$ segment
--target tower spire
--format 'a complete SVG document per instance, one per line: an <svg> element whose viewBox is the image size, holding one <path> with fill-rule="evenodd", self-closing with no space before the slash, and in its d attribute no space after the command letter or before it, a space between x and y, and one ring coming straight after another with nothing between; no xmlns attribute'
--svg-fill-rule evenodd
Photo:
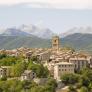
<svg viewBox="0 0 92 92"><path fill-rule="evenodd" d="M52 49L57 50L58 52L59 48L59 36L54 36L52 39Z"/></svg>

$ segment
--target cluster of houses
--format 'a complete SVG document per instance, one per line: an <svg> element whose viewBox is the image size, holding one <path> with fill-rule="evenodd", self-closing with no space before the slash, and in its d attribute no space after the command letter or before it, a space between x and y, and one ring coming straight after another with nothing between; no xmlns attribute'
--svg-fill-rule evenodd
<svg viewBox="0 0 92 92"><path fill-rule="evenodd" d="M60 80L60 77L65 74L71 73L75 73L80 70L84 68L88 67L92 68L92 56L84 53L79 53L69 49L70 50L65 49L67 50L62 50L60 47L60 43L59 38L60 37L56 36L52 38L52 48L47 48L41 49L43 48L37 48L31 49L22 47L14 50L0 50L0 53L6 53L8 55L13 56L17 56L22 55L25 59L26 60L28 61L31 57L36 56L38 61L40 61L40 63L42 63L45 67L46 65L51 74L54 78L54 79L59 80ZM31 70L25 70L23 74L21 76L21 80L28 80L36 78L36 74ZM7 75L8 77L7 72L9 71L7 71L9 68L8 69L6 68L1 67L0 70L0 76L1 78L3 74L4 76Z"/></svg>

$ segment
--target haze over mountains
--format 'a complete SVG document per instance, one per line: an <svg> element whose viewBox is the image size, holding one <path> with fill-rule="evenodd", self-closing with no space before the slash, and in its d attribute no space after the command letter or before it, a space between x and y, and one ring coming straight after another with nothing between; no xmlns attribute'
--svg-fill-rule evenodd
<svg viewBox="0 0 92 92"><path fill-rule="evenodd" d="M66 32L62 34L59 35L62 37L63 37L77 33L86 34L92 34L92 27L88 26L90 27L74 27L70 29Z"/></svg>
<svg viewBox="0 0 92 92"><path fill-rule="evenodd" d="M34 25L26 26L28 25L23 25L17 28L9 28L5 30L2 34L2 35L11 36L30 36L31 35L36 36L40 38L46 39L50 39L51 37L55 35L55 33L54 33L50 30L51 29L38 27Z"/></svg>
<svg viewBox="0 0 92 92"><path fill-rule="evenodd" d="M36 36L40 38L49 39L53 37L51 36L57 35L57 34L53 32L53 31L48 28L43 28L33 25L21 25L20 27L16 28L17 27L9 28L5 29L3 33L0 35L13 36L30 36L31 35ZM62 33L59 34L60 38L62 38L76 33L87 34L92 34L92 27L88 26L90 27L74 27L68 30L66 31L68 32Z"/></svg>
<svg viewBox="0 0 92 92"><path fill-rule="evenodd" d="M33 47L31 48L40 47L38 48L43 47L41 48L45 47L48 48L46 47L51 47L51 40L49 39L53 38L51 37L58 34L53 33L53 31L48 28L41 28L33 25L27 26L28 25L23 25L17 28L8 28L5 30L4 31L1 35L0 33L0 49L10 49L17 48L22 46L27 47ZM71 29L69 29L66 33L60 34L59 33L61 45L63 46L75 48L77 50L83 50L92 51L92 27L75 27Z"/></svg>
<svg viewBox="0 0 92 92"><path fill-rule="evenodd" d="M9 28L5 30L1 35L8 36L27 36L30 35L26 32L21 31L20 29L13 28Z"/></svg>

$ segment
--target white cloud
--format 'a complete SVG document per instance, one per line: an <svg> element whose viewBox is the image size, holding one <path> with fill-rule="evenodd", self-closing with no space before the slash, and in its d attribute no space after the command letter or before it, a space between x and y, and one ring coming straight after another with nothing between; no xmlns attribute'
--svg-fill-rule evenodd
<svg viewBox="0 0 92 92"><path fill-rule="evenodd" d="M36 8L52 8L67 9L92 9L92 0L0 0L0 5L12 5L22 3L27 3L28 5L28 6Z"/></svg>

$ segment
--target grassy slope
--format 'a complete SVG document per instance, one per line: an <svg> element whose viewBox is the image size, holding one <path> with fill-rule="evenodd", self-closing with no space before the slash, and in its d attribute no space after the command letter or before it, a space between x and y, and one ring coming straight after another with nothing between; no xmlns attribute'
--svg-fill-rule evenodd
<svg viewBox="0 0 92 92"><path fill-rule="evenodd" d="M79 50L81 49L82 50L92 51L92 34L76 34L78 33L68 36L61 40L61 43L65 46L71 47L76 49Z"/></svg>
<svg viewBox="0 0 92 92"><path fill-rule="evenodd" d="M50 44L48 40L42 39L35 37L30 37L24 36L26 37L20 36L22 37L18 36L0 36L0 49L4 48L7 49L17 48L22 46L27 47L39 47L37 48L42 47L50 47Z"/></svg>
<svg viewBox="0 0 92 92"><path fill-rule="evenodd" d="M22 46L27 47L32 47L33 48L38 47L36 48L43 47L47 47L45 48L50 47L51 47L51 41L50 43L51 40L42 39L34 36L28 36L30 37L24 36L0 36L0 49L4 48L7 49L17 48ZM71 47L76 49L79 50L81 49L82 50L92 51L92 34L74 34L69 36L68 36L64 38L60 39L61 45L62 46Z"/></svg>

